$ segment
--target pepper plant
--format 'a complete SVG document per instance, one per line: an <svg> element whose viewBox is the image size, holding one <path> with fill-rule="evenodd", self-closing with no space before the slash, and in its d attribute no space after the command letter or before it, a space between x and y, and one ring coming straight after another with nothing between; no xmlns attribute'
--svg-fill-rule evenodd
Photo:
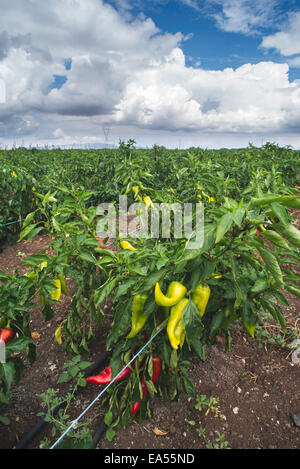
<svg viewBox="0 0 300 469"><path fill-rule="evenodd" d="M300 163L288 149L278 152L272 144L258 151L251 146L243 152L190 150L186 152L168 151L162 147L156 147L150 152L135 150L132 141L120 144L117 154L111 153L111 158L101 160L97 154L90 157L98 166L94 168L102 187L91 190L82 187L83 179L74 184L56 184L46 193L36 190L34 210L26 217L20 239L30 239L43 229L53 237L49 247L51 255L44 252L37 256L30 256L24 261L29 268L26 276L17 275L4 280L23 287L28 301L39 298L45 319L51 321L62 292L70 297L70 309L56 333L56 339L71 354L88 353L95 335L101 329L105 319L111 322L106 341L107 349L113 349L110 365L110 380L114 379L143 347L142 353L130 366L130 373L107 390L106 399L107 410L106 419L110 438L118 426L125 426L134 419L151 418L151 400L158 395L168 400L178 400L182 389L192 397L194 386L188 374L190 357L195 354L205 360L205 346L212 346L220 334L225 336L226 349L230 351L232 326L238 324L253 338L261 313L270 315L284 330L286 326L282 306L289 306L283 290L299 295L298 278L289 266L299 263L300 232L295 228L289 209L299 208L299 199L291 186L297 180L291 171L278 171L280 159L296 172ZM177 239L173 224L167 238L123 237L119 230L110 249L105 245L107 239L97 240L97 208L92 203L94 199L111 201L117 206L119 194L127 194L130 202L143 201L149 216L155 203L201 203L204 208L204 243L198 249L187 249L186 239ZM112 319L106 318L103 306L110 298ZM26 302L26 312L31 308Z"/></svg>

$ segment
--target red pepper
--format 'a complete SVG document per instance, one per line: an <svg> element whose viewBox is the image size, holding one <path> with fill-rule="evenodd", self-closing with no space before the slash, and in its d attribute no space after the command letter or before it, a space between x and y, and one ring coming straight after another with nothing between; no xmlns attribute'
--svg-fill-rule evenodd
<svg viewBox="0 0 300 469"><path fill-rule="evenodd" d="M152 381L154 384L157 380L159 376L161 369L162 364L162 360L161 355L156 355L158 356L153 357L152 362L153 360L153 372Z"/></svg>
<svg viewBox="0 0 300 469"><path fill-rule="evenodd" d="M158 355L152 358L153 368L152 382L155 383L157 380L159 376L161 369L162 362L161 355ZM141 380L142 394L142 399L139 401L134 403L132 407L131 415L133 415L136 413L140 406L148 391L144 376L143 376Z"/></svg>
<svg viewBox="0 0 300 469"><path fill-rule="evenodd" d="M107 384L111 382L111 367L109 366L103 370L100 374L93 376L87 377L85 381L90 382L96 384L96 385ZM123 379L131 373L131 369L125 365L124 365L122 371L115 380L115 382L119 381Z"/></svg>
<svg viewBox="0 0 300 469"><path fill-rule="evenodd" d="M3 329L0 329L0 341L7 343L14 337L15 333L13 330L5 328L1 328Z"/></svg>
<svg viewBox="0 0 300 469"><path fill-rule="evenodd" d="M103 241L104 240L100 237L96 237L96 239L99 243L101 246L101 247L105 249L107 247Z"/></svg>

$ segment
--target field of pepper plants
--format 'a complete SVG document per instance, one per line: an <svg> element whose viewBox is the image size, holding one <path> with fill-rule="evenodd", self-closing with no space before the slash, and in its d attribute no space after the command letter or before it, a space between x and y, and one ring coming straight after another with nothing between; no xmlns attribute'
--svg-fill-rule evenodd
<svg viewBox="0 0 300 469"><path fill-rule="evenodd" d="M37 253L22 257L23 271L6 272L0 264L0 336L5 344L6 360L0 363L0 434L10 427L9 410L14 394L28 368L34 369L38 356L34 332L31 327L33 311L38 307L46 324L56 324L52 340L68 358L60 383L77 378L77 387L99 389L114 380L102 398L107 438L112 440L118 429L127 428L134 420L140 423L152 418L152 407L157 397L167 403L180 402L182 393L192 399L195 395L195 384L190 373L191 358L199 360L199 368L206 358L206 350L221 340L227 353L233 346L232 331L238 328L254 339L262 319L268 317L285 333L287 329L283 308L290 305L286 295L300 296L299 277L293 266L299 266L300 232L294 224L293 211L300 209L300 202L296 187L300 171L300 152L268 143L259 148L209 150L198 148L171 150L156 145L151 149L136 149L134 140L120 143L118 149L90 150L52 150L20 149L0 152L0 246L3 250L35 239L42 234L49 237L49 246ZM124 227L135 221L139 227L142 221L140 210L125 213L118 220L114 236L99 236L98 223L106 220L98 204L109 204L118 215L120 196L126 195L129 207L137 202L147 220L157 206L190 204L203 208L203 244L190 250L187 242L193 242L196 231L191 231L189 238L175 236L175 220L171 216L167 235L138 237L132 234L124 236ZM100 336L110 354L108 367L85 379L82 372L90 365L90 359ZM74 448L78 443L88 448L91 443L90 431L85 426L83 434L72 429L60 443L60 447ZM68 425L63 421L43 447L50 447ZM68 305L57 325L57 310L63 298L68 298ZM195 227L196 216L193 210L190 220Z"/></svg>

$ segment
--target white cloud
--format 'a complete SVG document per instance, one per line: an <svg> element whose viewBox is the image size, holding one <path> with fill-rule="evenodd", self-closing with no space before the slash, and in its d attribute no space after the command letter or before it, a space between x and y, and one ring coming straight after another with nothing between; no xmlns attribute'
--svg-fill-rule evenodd
<svg viewBox="0 0 300 469"><path fill-rule="evenodd" d="M300 120L300 113L298 109L300 96L300 87L290 83L288 77L288 65L269 62L262 62L255 65L247 64L234 70L229 68L222 71L209 71L185 66L183 52L179 49L175 49L167 60L155 68L143 71L136 76L128 85L115 116L115 120L119 123L129 122L133 124L156 129L162 128L169 129L203 130L221 132L253 132L273 130L279 130L288 120L293 113L293 119Z"/></svg>
<svg viewBox="0 0 300 469"><path fill-rule="evenodd" d="M101 127L103 121L118 129L120 137L131 129L128 138L147 132L166 132L169 136L176 132L192 134L213 132L217 134L231 133L248 135L287 131L300 125L300 83L288 81L288 64L276 64L272 62L262 62L255 65L247 64L234 70L230 68L217 71L201 70L201 56L196 67L187 66L180 44L186 39L180 32L176 34L162 33L150 18L140 17L135 19L121 14L111 6L100 0L51 0L42 3L38 0L15 0L14 5L8 0L2 0L3 6L0 22L0 78L6 83L6 103L0 105L0 137L5 138L32 134L42 139L86 141L89 135L92 142L103 137ZM241 29L243 24L248 24L249 31L258 26L260 22L235 16L229 8L229 0L224 0L222 4L228 16L227 27ZM66 75L68 81L59 89L50 89L54 75ZM72 58L72 70L65 70L64 63L65 58ZM247 5L244 0L235 1L236 6ZM270 12L273 2L269 1Z"/></svg>
<svg viewBox="0 0 300 469"><path fill-rule="evenodd" d="M274 21L276 8L278 5L278 0L207 0L207 4L213 7L211 15L216 21L218 27L227 32L241 33L244 34L249 35L258 33L261 29L270 26ZM219 12L214 12L215 7L219 7Z"/></svg>
<svg viewBox="0 0 300 469"><path fill-rule="evenodd" d="M290 15L288 21L284 25L281 31L269 36L264 37L261 46L267 49L275 48L281 55L285 56L289 56L297 54L300 54L300 11Z"/></svg>
<svg viewBox="0 0 300 469"><path fill-rule="evenodd" d="M300 68L300 56L296 56L298 57L291 58L287 60L289 64L291 67Z"/></svg>

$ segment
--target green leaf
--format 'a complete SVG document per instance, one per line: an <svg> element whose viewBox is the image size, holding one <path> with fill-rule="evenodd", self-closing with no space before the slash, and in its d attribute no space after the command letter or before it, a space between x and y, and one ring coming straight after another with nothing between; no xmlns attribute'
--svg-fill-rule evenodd
<svg viewBox="0 0 300 469"><path fill-rule="evenodd" d="M14 364L10 361L5 362L7 363L0 363L0 376L3 380L5 384L7 392L9 392L13 381L15 378L15 373L16 375Z"/></svg>
<svg viewBox="0 0 300 469"><path fill-rule="evenodd" d="M35 237L40 231L44 229L42 226L38 227L37 226L35 223L34 225L30 225L25 228L20 237L18 241L19 242L26 238L28 241Z"/></svg>
<svg viewBox="0 0 300 469"><path fill-rule="evenodd" d="M131 278L123 282L116 288L114 296L114 301L117 301L121 296L126 295L128 291L132 288L133 284L134 286L136 282L136 280Z"/></svg>
<svg viewBox="0 0 300 469"><path fill-rule="evenodd" d="M224 237L224 236L228 231L231 228L233 220L233 216L231 212L229 212L224 215L221 218L218 222L217 226L216 235L216 244L220 242Z"/></svg>
<svg viewBox="0 0 300 469"><path fill-rule="evenodd" d="M132 265L132 264L128 266L130 273L136 273L141 276L147 276L148 268L146 265L142 265L138 263L134 265Z"/></svg>
<svg viewBox="0 0 300 469"><path fill-rule="evenodd" d="M215 242L215 232L216 228L215 224L206 224L204 227L204 240L203 245L201 248L197 249L185 249L182 256L176 261L175 260L175 264L178 264L185 261L190 261L197 258L210 249L211 249Z"/></svg>
<svg viewBox="0 0 300 469"><path fill-rule="evenodd" d="M7 354L12 353L17 353L21 352L26 349L27 345L31 343L34 343L32 338L26 337L19 337L21 338L16 338L10 341L6 346L6 352Z"/></svg>
<svg viewBox="0 0 300 469"><path fill-rule="evenodd" d="M213 314L212 319L210 325L210 337L213 342L218 331L223 325L225 321L226 318L224 309L218 311Z"/></svg>
<svg viewBox="0 0 300 469"><path fill-rule="evenodd" d="M26 217L23 223L23 227L22 225L23 230L31 223L34 218L36 214L35 210L34 212L29 213Z"/></svg>
<svg viewBox="0 0 300 469"><path fill-rule="evenodd" d="M84 261L92 263L96 263L96 258L88 251L81 250L78 255L78 257Z"/></svg>
<svg viewBox="0 0 300 469"><path fill-rule="evenodd" d="M268 250L261 247L256 247L259 252L261 256L264 261L267 268L272 274L276 282L280 288L283 288L283 284L284 285L282 272L280 268L279 264L276 258L272 253L272 252Z"/></svg>
<svg viewBox="0 0 300 469"><path fill-rule="evenodd" d="M288 291L294 295L300 297L300 289L297 287L293 285L287 284L284 287L284 289Z"/></svg>
<svg viewBox="0 0 300 469"><path fill-rule="evenodd" d="M53 318L54 314L54 312L52 308L49 304L47 304L43 307L42 312L42 313L45 319L45 321L49 321Z"/></svg>
<svg viewBox="0 0 300 469"><path fill-rule="evenodd" d="M110 428L106 431L106 439L110 442L112 441L116 433L114 429Z"/></svg>
<svg viewBox="0 0 300 469"><path fill-rule="evenodd" d="M181 314L183 326L185 330L188 341L194 339L192 338L197 338L203 329L203 325L201 319L198 309L191 299L183 310Z"/></svg>
<svg viewBox="0 0 300 469"><path fill-rule="evenodd" d="M272 230L267 230L263 232L262 235L272 243L277 246L281 247L281 248L289 250L290 248L289 244L284 240L282 236L281 236L276 232Z"/></svg>
<svg viewBox="0 0 300 469"><path fill-rule="evenodd" d="M283 312L279 306L269 301L265 301L265 300L261 298L260 301L264 311L268 311L272 316L274 320L280 324L284 332L288 331L287 330L286 327L286 323Z"/></svg>
<svg viewBox="0 0 300 469"><path fill-rule="evenodd" d="M277 203L272 203L271 205L271 209L275 217L279 219L279 220L283 225L287 225L289 222L287 211L283 206Z"/></svg>
<svg viewBox="0 0 300 469"><path fill-rule="evenodd" d="M258 279L255 283L251 290L252 293L260 293L266 290L270 287L270 284L266 281L262 279Z"/></svg>
<svg viewBox="0 0 300 469"><path fill-rule="evenodd" d="M112 257L108 256L104 256L99 260L97 261L95 265L98 266L100 266L104 264L112 263L113 261Z"/></svg>
<svg viewBox="0 0 300 469"><path fill-rule="evenodd" d="M120 338L123 335L128 331L131 325L132 310L131 305L132 307L132 301L128 301L124 304L123 302L116 307L114 311L114 316L112 328L111 332L108 337L108 344L111 344L113 342L117 342Z"/></svg>
<svg viewBox="0 0 300 469"><path fill-rule="evenodd" d="M119 280L119 277L116 277L111 280L109 280L95 291L94 296L94 304L97 309L103 301L107 300L107 299L109 295L115 287L115 286Z"/></svg>
<svg viewBox="0 0 300 469"><path fill-rule="evenodd" d="M166 257L161 257L157 262L157 264L156 265L158 270L159 270L166 265L169 261L170 260Z"/></svg>
<svg viewBox="0 0 300 469"><path fill-rule="evenodd" d="M299 196L283 196L271 194L267 195L262 196L264 197L259 198L255 198L251 199L250 206L251 207L261 207L265 205L269 205L276 202L280 203L285 206L296 208L300 208L300 201L298 197Z"/></svg>
<svg viewBox="0 0 300 469"><path fill-rule="evenodd" d="M241 280L243 279L238 278L237 267L235 258L232 255L231 262L231 267L235 289L235 294L236 298L234 308L237 309L241 304L241 303L246 301L247 293L247 284L245 287L244 281Z"/></svg>
<svg viewBox="0 0 300 469"><path fill-rule="evenodd" d="M298 195L293 196L286 195L288 196L281 196L280 201L281 204L288 207L300 209L300 200Z"/></svg>
<svg viewBox="0 0 300 469"><path fill-rule="evenodd" d="M272 227L277 231L286 239L292 244L298 247L300 247L300 232L296 227L291 224L286 225L280 224L273 224Z"/></svg>
<svg viewBox="0 0 300 469"><path fill-rule="evenodd" d="M112 410L108 410L105 415L104 420L104 421L107 426L111 425L113 419L113 415L111 411Z"/></svg>
<svg viewBox="0 0 300 469"><path fill-rule="evenodd" d="M69 374L73 377L75 377L79 370L79 366L73 365L75 366L70 367L68 371L69 371Z"/></svg>
<svg viewBox="0 0 300 469"><path fill-rule="evenodd" d="M152 273L147 277L146 278L141 288L139 288L140 292L140 293L149 291L150 290L154 287L156 283L163 279L164 276L166 275L167 271L166 269L162 269L160 270ZM135 294L135 291L132 293Z"/></svg>
<svg viewBox="0 0 300 469"><path fill-rule="evenodd" d="M170 358L170 365L171 369L175 371L177 370L178 362L178 354L176 350L172 349L171 355Z"/></svg>
<svg viewBox="0 0 300 469"><path fill-rule="evenodd" d="M90 362L84 361L79 363L79 367L82 371L83 370L89 367L89 365L90 367L92 363Z"/></svg>
<svg viewBox="0 0 300 469"><path fill-rule="evenodd" d="M62 373L59 377L57 381L58 385L60 383L62 383L70 381L71 378L70 377L68 374L69 373L64 372L66 373Z"/></svg>
<svg viewBox="0 0 300 469"><path fill-rule="evenodd" d="M162 349L161 350L163 362L165 362L168 367L170 366L171 350L169 346L168 346L166 342L165 341L162 345Z"/></svg>
<svg viewBox="0 0 300 469"><path fill-rule="evenodd" d="M9 425L10 423L10 419L8 417L2 416L0 414L0 423L2 423L4 425Z"/></svg>
<svg viewBox="0 0 300 469"><path fill-rule="evenodd" d="M245 208L243 207L241 208L237 208L233 210L232 215L233 222L239 227L241 227L242 222L245 212Z"/></svg>
<svg viewBox="0 0 300 469"><path fill-rule="evenodd" d="M149 393L151 398L154 398L156 391L157 393L154 383L150 380L145 380L147 387Z"/></svg>
<svg viewBox="0 0 300 469"><path fill-rule="evenodd" d="M203 345L201 341L197 338L192 338L192 341L191 339L190 343L197 356L203 361L205 361L205 350Z"/></svg>
<svg viewBox="0 0 300 469"><path fill-rule="evenodd" d="M194 397L195 393L195 386L192 380L187 376L183 375L182 378L183 387L186 393L189 397Z"/></svg>

